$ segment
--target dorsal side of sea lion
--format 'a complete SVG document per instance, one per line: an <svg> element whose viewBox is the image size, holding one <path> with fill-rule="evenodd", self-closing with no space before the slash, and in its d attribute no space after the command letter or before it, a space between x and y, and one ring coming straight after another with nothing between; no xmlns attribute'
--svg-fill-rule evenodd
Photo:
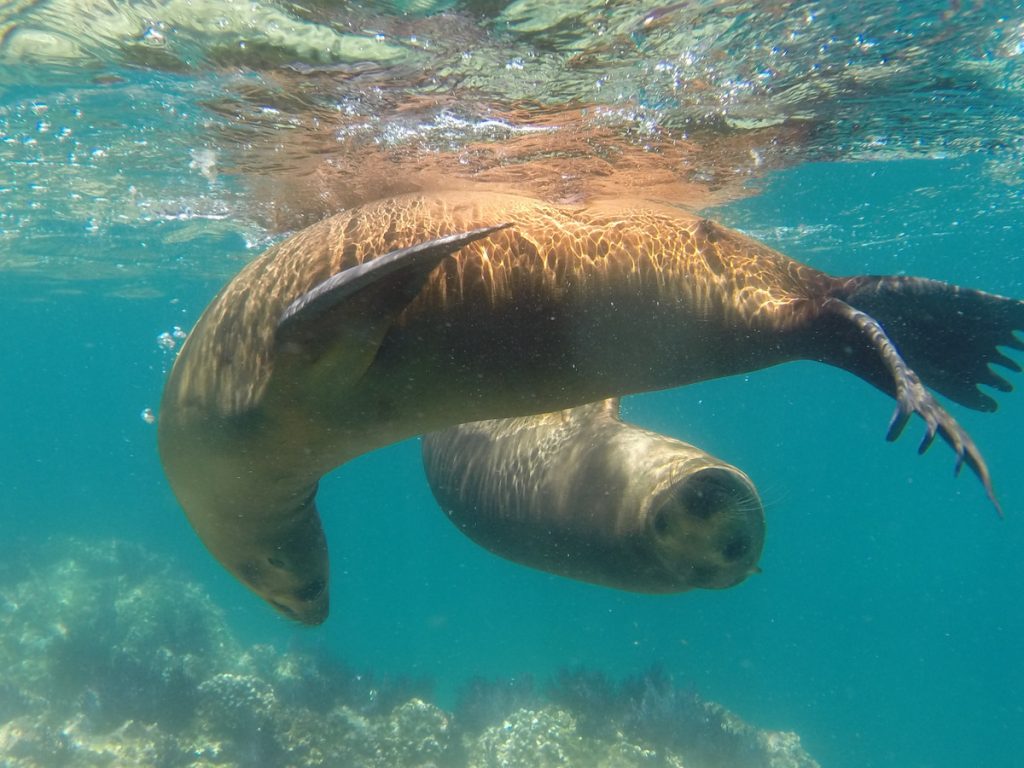
<svg viewBox="0 0 1024 768"><path fill-rule="evenodd" d="M992 491L984 462L968 436L926 390L911 365L937 390L970 407L989 409L995 404L976 385L1008 386L987 364L1013 365L996 346L1022 346L1013 333L1024 326L1024 304L927 280L879 277L833 278L724 227L677 210L623 201L585 207L561 207L511 195L453 193L392 198L344 212L305 229L253 260L212 301L181 350L164 391L159 430L161 457L175 493L203 542L226 567L285 614L315 624L327 614L327 555L314 501L318 478L341 463L385 444L462 422L549 412L628 393L675 386L799 359L817 360L846 368L897 398L891 438L916 411L928 424L926 442L939 433Z"/></svg>
<svg viewBox="0 0 1024 768"><path fill-rule="evenodd" d="M425 435L422 450L427 479L442 510L456 527L478 544L507 559L562 576L636 592L661 593L732 587L756 570L765 535L764 510L752 481L742 472L692 445L622 422L617 398L548 414L468 423Z"/></svg>

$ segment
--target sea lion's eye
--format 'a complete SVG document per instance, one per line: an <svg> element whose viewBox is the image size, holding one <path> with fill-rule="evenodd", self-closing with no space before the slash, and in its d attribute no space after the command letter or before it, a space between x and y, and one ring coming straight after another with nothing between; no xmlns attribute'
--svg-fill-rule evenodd
<svg viewBox="0 0 1024 768"><path fill-rule="evenodd" d="M282 559L275 557L269 557L267 560L268 564L276 568L284 568L286 564Z"/></svg>
<svg viewBox="0 0 1024 768"><path fill-rule="evenodd" d="M324 581L318 579L309 583L294 593L296 598L305 602L310 602L316 600L322 595L326 585Z"/></svg>

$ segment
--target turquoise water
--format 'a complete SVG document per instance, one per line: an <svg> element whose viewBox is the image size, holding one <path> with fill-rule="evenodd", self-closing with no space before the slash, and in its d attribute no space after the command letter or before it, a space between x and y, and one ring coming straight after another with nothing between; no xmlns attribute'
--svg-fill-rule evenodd
<svg viewBox="0 0 1024 768"><path fill-rule="evenodd" d="M444 703L470 675L547 677L568 665L584 665L620 677L657 665L759 727L796 731L822 766L1019 766L1024 752L1022 550L1024 544L1024 481L1020 469L1024 398L1003 394L995 416L953 409L989 462L1006 518L999 521L973 477L952 478L953 457L941 444L918 458L911 433L892 446L883 440L892 402L846 373L807 363L625 400L625 418L693 442L747 471L766 497L769 532L760 575L731 590L654 598L604 590L521 568L482 552L443 519L423 478L416 440L363 456L324 479L319 498L332 556L333 616L312 631L285 624L220 569L192 534L166 484L155 451L155 429L140 414L156 407L173 355L157 339L177 326L187 331L222 282L281 233L266 210L273 200L256 182L273 164L244 160L244 149L284 128L245 122L243 136L215 130L233 121L229 110L212 108L218 98L235 99L245 83L282 89L266 71L301 52L216 66L189 52L214 50L210 39L182 34L179 48L167 47L189 67L133 59L116 46L92 45L84 76L63 62L7 63L2 110L0 333L2 432L0 447L0 549L25 551L61 535L127 539L176 558L185 574L208 590L246 641L326 651L361 669L433 678ZM1021 29L1019 8L998 39L1015 53L1002 57L981 33L971 77L948 43L925 45L910 69L935 87L920 104L900 98L914 83L888 81L815 98L821 120L777 170L752 173L758 193L712 207L712 215L803 261L835 273L908 273L1024 298L1024 174L1016 125L1024 109L1011 28ZM364 19L434 20L443 33L462 28L476 51L532 51L555 83L566 31L549 20L549 39L512 13L493 4L437 6L405 18L388 6L359 6ZM461 117L477 119L486 99L519 98L496 79L468 90ZM661 104L659 136L701 133L683 106ZM643 82L643 63L662 49L607 73L620 89ZM757 17L731 22L735 45L757 33ZM436 121L412 125L432 145L440 142ZM443 141L460 146L474 130L459 123ZM914 119L889 112L882 131L878 105L892 101ZM872 131L851 130L860 103ZM926 16L906 10L905 31ZM387 130L387 113L371 128L378 137ZM648 90L666 87L652 68ZM978 18L957 29L979 29L991 20ZM601 17L614 27L620 8ZM323 105L300 102L293 114ZM463 13L453 25L440 11Z"/></svg>

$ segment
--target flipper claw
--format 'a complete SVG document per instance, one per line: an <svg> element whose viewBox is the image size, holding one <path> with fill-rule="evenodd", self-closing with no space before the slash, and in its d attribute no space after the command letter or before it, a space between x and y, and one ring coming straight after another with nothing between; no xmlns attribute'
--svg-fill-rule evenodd
<svg viewBox="0 0 1024 768"><path fill-rule="evenodd" d="M887 441L892 442L899 438L908 422L912 411L904 409L903 404L899 403L891 418L886 437Z"/></svg>
<svg viewBox="0 0 1024 768"><path fill-rule="evenodd" d="M927 432L919 448L920 454L929 448L937 433L952 448L957 457L955 472L959 473L964 464L968 465L980 480L991 502L1002 517L1002 509L995 496L988 468L980 452L968 434L923 385L916 373L908 366L879 323L865 313L834 297L826 305L827 309L853 322L860 330L878 354L891 379L897 406L888 430L887 439L893 441L899 437L912 414L917 413L927 424Z"/></svg>
<svg viewBox="0 0 1024 768"><path fill-rule="evenodd" d="M920 455L925 453L929 449L933 442L937 433L937 424L929 423L927 431L918 448L918 454Z"/></svg>

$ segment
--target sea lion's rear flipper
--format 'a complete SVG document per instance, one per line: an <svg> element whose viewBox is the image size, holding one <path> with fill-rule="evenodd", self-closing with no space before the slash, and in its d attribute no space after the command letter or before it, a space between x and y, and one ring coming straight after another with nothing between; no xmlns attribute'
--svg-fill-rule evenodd
<svg viewBox="0 0 1024 768"><path fill-rule="evenodd" d="M275 332L275 344L279 361L315 365L320 375L355 379L362 375L373 359L381 340L397 316L418 294L432 270L446 257L471 243L511 225L506 223L453 234L393 251L331 276L292 302L282 314Z"/></svg>
<svg viewBox="0 0 1024 768"><path fill-rule="evenodd" d="M926 422L926 433L919 447L919 453L926 451L938 433L952 448L957 456L956 473L966 464L972 469L981 481L990 500L1001 516L1002 511L994 493L988 468L981 454L968 434L946 410L939 404L903 358L878 321L864 312L837 298L829 298L822 308L827 314L837 318L846 327L852 326L868 345L852 345L843 349L844 359L827 359L826 361L847 368L893 396L898 404L890 424L886 439L893 441L899 437L912 414L917 413Z"/></svg>
<svg viewBox="0 0 1024 768"><path fill-rule="evenodd" d="M878 320L909 364L929 387L958 403L976 410L994 411L998 405L990 395L980 390L978 385L986 385L1005 392L1013 387L989 366L993 363L1018 373L1022 367L997 348L1001 346L1024 351L1024 342L1015 335L1015 331L1024 331L1024 302L929 279L899 276L860 276L840 280L831 294Z"/></svg>

